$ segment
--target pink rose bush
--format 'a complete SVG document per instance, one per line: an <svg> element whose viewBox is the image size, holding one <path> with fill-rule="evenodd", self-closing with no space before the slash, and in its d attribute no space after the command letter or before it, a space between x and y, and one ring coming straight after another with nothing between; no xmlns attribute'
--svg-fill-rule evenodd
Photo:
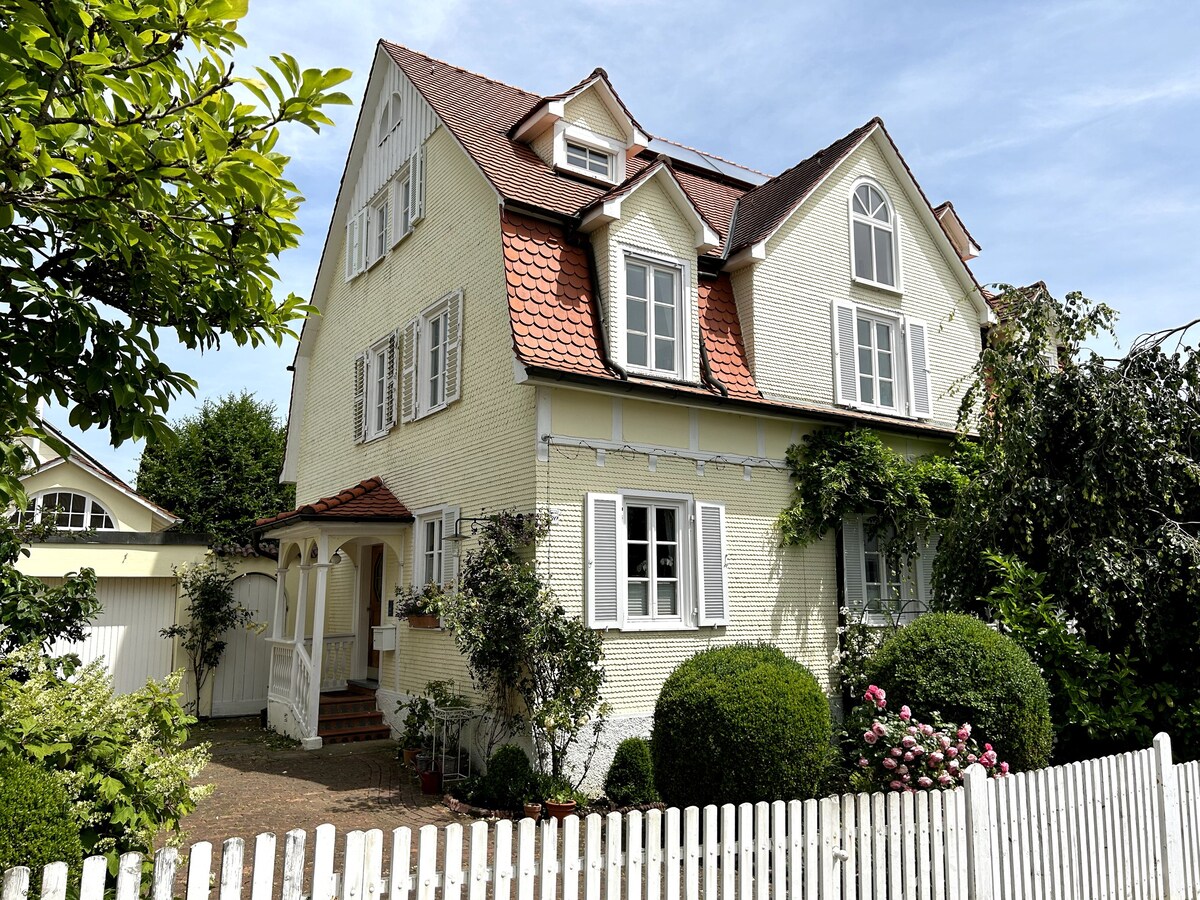
<svg viewBox="0 0 1200 900"><path fill-rule="evenodd" d="M967 723L957 726L917 721L908 706L901 706L898 715L887 711L887 698L883 689L871 684L864 695L865 705L858 708L862 738L856 770L852 777L856 787L864 791L882 789L901 792L954 788L961 784L968 766L976 761L986 769L990 777L1001 777L1008 774L1009 764L1001 761L991 744L984 744L982 751L971 735L971 726Z"/></svg>

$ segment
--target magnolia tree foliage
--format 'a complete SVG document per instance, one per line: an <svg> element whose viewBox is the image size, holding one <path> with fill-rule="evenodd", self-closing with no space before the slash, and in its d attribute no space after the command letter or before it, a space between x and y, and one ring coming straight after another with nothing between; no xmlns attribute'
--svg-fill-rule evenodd
<svg viewBox="0 0 1200 900"><path fill-rule="evenodd" d="M287 431L277 419L275 407L244 392L239 395L229 394L215 402L207 399L197 412L174 423L172 436L146 448L139 461L136 482L138 492L183 518L178 530L209 534L215 546L254 546L255 539L250 530L256 519L294 507L294 486L279 484Z"/></svg>
<svg viewBox="0 0 1200 900"><path fill-rule="evenodd" d="M1092 711L1074 716L1074 734L1066 733L1065 755L1074 755L1069 744L1097 740L1119 747L1140 746L1157 730L1171 731L1183 753L1194 756L1200 739L1200 707L1193 688L1200 676L1200 432L1200 355L1196 351L1196 323L1140 338L1123 358L1109 360L1082 349L1083 342L1097 333L1112 334L1113 311L1073 293L1060 305L1038 292L1010 292L1010 318L994 329L963 410L974 410L985 464L965 485L944 528L934 579L944 605L986 615L1004 611L996 591L1010 585L1025 595L1022 606L1043 610L1032 625L1007 615L1019 642L1044 641L1048 615L1100 656L1079 655L1076 689ZM991 552L1022 563L1025 573L988 560ZM1093 676L1102 671L1121 673L1117 686Z"/></svg>
<svg viewBox="0 0 1200 900"><path fill-rule="evenodd" d="M0 308L4 337L0 345L0 501L19 496L18 474L24 456L15 438L34 423L37 404L47 399L67 408L72 426L107 428L114 442L166 434L165 410L173 398L194 388L194 381L158 356L160 336L169 335L191 350L216 347L222 335L241 345L283 340L306 308L298 296L273 296L275 257L297 243L296 213L301 197L283 174L287 158L276 149L280 124L297 123L316 129L331 122L322 108L350 100L330 89L350 76L347 71L306 69L284 54L255 78L235 77L232 56L245 42L236 29L248 0L162 0L152 5L126 0L57 0L43 4L0 0Z"/></svg>

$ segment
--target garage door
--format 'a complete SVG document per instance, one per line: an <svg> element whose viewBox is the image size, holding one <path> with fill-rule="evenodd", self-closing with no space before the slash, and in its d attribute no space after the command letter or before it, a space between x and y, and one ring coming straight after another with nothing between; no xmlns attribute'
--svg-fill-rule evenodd
<svg viewBox="0 0 1200 900"><path fill-rule="evenodd" d="M55 652L76 652L85 663L102 658L113 679L114 690L119 693L128 693L143 687L150 678L161 679L171 672L172 642L161 636L160 630L174 624L176 589L174 578L100 578L96 588L102 611L87 629L85 640L76 644L61 643L54 648Z"/></svg>

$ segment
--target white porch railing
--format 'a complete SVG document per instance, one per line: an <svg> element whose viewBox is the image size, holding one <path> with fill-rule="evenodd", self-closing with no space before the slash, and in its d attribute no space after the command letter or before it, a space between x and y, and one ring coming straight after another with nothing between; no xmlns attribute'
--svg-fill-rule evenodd
<svg viewBox="0 0 1200 900"><path fill-rule="evenodd" d="M293 656L294 662L291 679L292 689L288 699L292 712L301 728L302 734L312 736L316 734L316 723L310 714L310 699L312 679L312 664L307 649L302 646L296 646Z"/></svg>
<svg viewBox="0 0 1200 900"><path fill-rule="evenodd" d="M294 647L293 642L271 641L271 657L268 687L268 699L283 702L290 701L292 694L292 679Z"/></svg>
<svg viewBox="0 0 1200 900"><path fill-rule="evenodd" d="M353 663L356 644L356 636L352 634L327 635L323 639L323 650L321 664L320 691L337 690L344 688L353 676ZM312 641L310 637L305 642L305 647L311 660Z"/></svg>

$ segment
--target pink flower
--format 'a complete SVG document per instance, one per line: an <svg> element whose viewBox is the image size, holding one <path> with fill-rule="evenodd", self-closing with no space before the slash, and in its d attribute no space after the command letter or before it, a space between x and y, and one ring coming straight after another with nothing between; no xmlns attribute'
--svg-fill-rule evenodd
<svg viewBox="0 0 1200 900"><path fill-rule="evenodd" d="M911 753L915 757L919 757L924 753L924 749L919 745L912 747Z"/></svg>
<svg viewBox="0 0 1200 900"><path fill-rule="evenodd" d="M919 733L917 726L915 724L909 725L906 730L908 734L915 736Z"/></svg>
<svg viewBox="0 0 1200 900"><path fill-rule="evenodd" d="M943 773L938 776L938 783L943 787L947 786L951 784L953 780L949 774Z"/></svg>
<svg viewBox="0 0 1200 900"><path fill-rule="evenodd" d="M928 756L928 765L932 768L940 764L944 758L943 754L937 751L935 751Z"/></svg>
<svg viewBox="0 0 1200 900"><path fill-rule="evenodd" d="M903 750L897 747L893 747L890 752L892 757L899 758L903 755Z"/></svg>
<svg viewBox="0 0 1200 900"><path fill-rule="evenodd" d="M1010 768L1009 763L1005 762L1001 762L999 765L1000 773L1003 775L1008 775Z"/></svg>
<svg viewBox="0 0 1200 900"><path fill-rule="evenodd" d="M908 721L911 717L911 711L909 707L905 705L906 706L902 706L900 711L899 716L902 721Z"/></svg>
<svg viewBox="0 0 1200 900"><path fill-rule="evenodd" d="M973 754L968 754L967 759L968 764L972 764L978 761L978 758Z"/></svg>
<svg viewBox="0 0 1200 900"><path fill-rule="evenodd" d="M886 700L886 692L881 688L876 687L875 690L876 697L880 700Z"/></svg>
<svg viewBox="0 0 1200 900"><path fill-rule="evenodd" d="M939 737L938 742L943 750L947 750L951 746L951 742L949 738L943 734Z"/></svg>
<svg viewBox="0 0 1200 900"><path fill-rule="evenodd" d="M863 768L867 768L869 765L869 761L865 757L861 757L858 761L859 767Z"/></svg>
<svg viewBox="0 0 1200 900"><path fill-rule="evenodd" d="M872 729L877 736L882 737L886 735L886 727L877 720L873 722Z"/></svg>
<svg viewBox="0 0 1200 900"><path fill-rule="evenodd" d="M960 741L964 741L968 739L971 733L971 726L965 722L957 731L957 736Z"/></svg>
<svg viewBox="0 0 1200 900"><path fill-rule="evenodd" d="M904 754L903 758L905 762L909 762L913 761L914 757L913 751L909 751Z"/></svg>
<svg viewBox="0 0 1200 900"><path fill-rule="evenodd" d="M889 783L889 788L894 791L903 791L904 785L899 781L893 781Z"/></svg>
<svg viewBox="0 0 1200 900"><path fill-rule="evenodd" d="M926 789L932 787L933 783L932 779L926 776L919 777L917 782L920 787Z"/></svg>
<svg viewBox="0 0 1200 900"><path fill-rule="evenodd" d="M895 769L898 764L895 759L890 757L883 758L882 764L886 769L890 770Z"/></svg>
<svg viewBox="0 0 1200 900"><path fill-rule="evenodd" d="M912 777L908 774L904 774L900 779L906 784L911 783Z"/></svg>
<svg viewBox="0 0 1200 900"><path fill-rule="evenodd" d="M928 736L932 735L934 731L933 726L926 724L920 725L920 730L923 735Z"/></svg>
<svg viewBox="0 0 1200 900"><path fill-rule="evenodd" d="M985 743L984 748L985 751L991 751L993 750L993 746L989 743Z"/></svg>
<svg viewBox="0 0 1200 900"><path fill-rule="evenodd" d="M960 766L958 761L952 759L948 764L948 768L951 773L958 773Z"/></svg>
<svg viewBox="0 0 1200 900"><path fill-rule="evenodd" d="M872 731L868 731L863 734L863 739L866 743L870 745L874 745L878 740L878 736Z"/></svg>
<svg viewBox="0 0 1200 900"><path fill-rule="evenodd" d="M909 749L913 747L916 743L915 739L911 736L906 736L902 739L901 744L904 748Z"/></svg>
<svg viewBox="0 0 1200 900"><path fill-rule="evenodd" d="M948 758L953 759L958 755L959 749L952 746L946 749L945 754Z"/></svg>
<svg viewBox="0 0 1200 900"><path fill-rule="evenodd" d="M896 772L900 775L905 775L909 772L907 765L902 764L897 767Z"/></svg>

